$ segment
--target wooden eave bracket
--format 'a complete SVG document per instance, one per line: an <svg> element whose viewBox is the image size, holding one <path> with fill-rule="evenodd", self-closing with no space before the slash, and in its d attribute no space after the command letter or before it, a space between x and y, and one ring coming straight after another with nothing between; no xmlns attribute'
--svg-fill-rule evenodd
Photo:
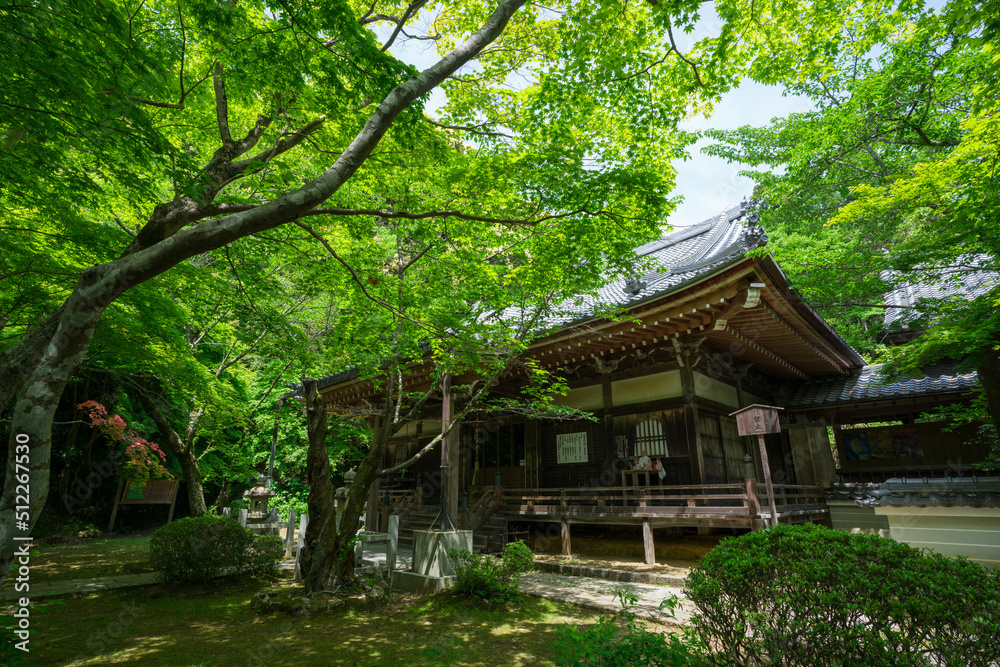
<svg viewBox="0 0 1000 667"><path fill-rule="evenodd" d="M755 282L751 282L746 288L739 291L732 301L715 319L715 323L713 329L716 331L724 331L728 329L728 321L741 312L746 309L751 309L757 307L761 302L761 289L765 287L765 283Z"/></svg>

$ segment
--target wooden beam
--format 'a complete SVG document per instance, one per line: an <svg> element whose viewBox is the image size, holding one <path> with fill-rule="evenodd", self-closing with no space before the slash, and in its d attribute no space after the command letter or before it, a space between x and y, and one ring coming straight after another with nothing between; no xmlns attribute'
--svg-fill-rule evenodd
<svg viewBox="0 0 1000 667"><path fill-rule="evenodd" d="M561 527L561 537L562 555L567 556L571 556L571 549L570 526L565 516L560 519Z"/></svg>
<svg viewBox="0 0 1000 667"><path fill-rule="evenodd" d="M645 561L646 565L654 565L656 562L654 541L649 519L643 519L642 525L643 541Z"/></svg>
<svg viewBox="0 0 1000 667"><path fill-rule="evenodd" d="M790 363L780 356L751 339L739 331L729 327L724 332L738 339L741 343L763 355L784 368L796 376L802 379L809 379L808 375Z"/></svg>

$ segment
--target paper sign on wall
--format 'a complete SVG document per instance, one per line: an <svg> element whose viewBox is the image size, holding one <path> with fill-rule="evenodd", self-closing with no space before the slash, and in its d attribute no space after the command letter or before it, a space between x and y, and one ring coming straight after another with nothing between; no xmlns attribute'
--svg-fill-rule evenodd
<svg viewBox="0 0 1000 667"><path fill-rule="evenodd" d="M556 436L557 454L557 461L559 464L584 462L588 462L587 441L587 436L586 432L580 432L578 433L560 434Z"/></svg>

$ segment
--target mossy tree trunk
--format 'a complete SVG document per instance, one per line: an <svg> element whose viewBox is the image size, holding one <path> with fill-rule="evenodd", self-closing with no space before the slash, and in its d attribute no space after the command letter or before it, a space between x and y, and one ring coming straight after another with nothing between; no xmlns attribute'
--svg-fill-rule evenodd
<svg viewBox="0 0 1000 667"><path fill-rule="evenodd" d="M306 399L309 445L307 464L310 487L308 499L309 519L303 552L300 559L306 591L329 590L354 578L355 559L352 542L357 532L360 518L364 511L369 489L379 475L389 436L388 429L377 429L368 454L358 466L355 479L349 488L341 518L339 532L336 526L335 490L330 480L330 464L327 446L327 417L325 404L319 395L315 380L307 379L303 381ZM391 391L387 399L388 405L393 399Z"/></svg>
<svg viewBox="0 0 1000 667"><path fill-rule="evenodd" d="M1000 350L997 349L998 341L992 340L977 368L977 374L985 396L989 415L998 438L1000 438Z"/></svg>
<svg viewBox="0 0 1000 667"><path fill-rule="evenodd" d="M148 392L144 384L138 394L138 398L144 410L154 422L163 437L165 444L178 460L186 483L189 507L191 516L200 516L208 512L204 496L203 479L195 452L194 442L199 421L204 412L203 407L189 411L184 437L177 433Z"/></svg>

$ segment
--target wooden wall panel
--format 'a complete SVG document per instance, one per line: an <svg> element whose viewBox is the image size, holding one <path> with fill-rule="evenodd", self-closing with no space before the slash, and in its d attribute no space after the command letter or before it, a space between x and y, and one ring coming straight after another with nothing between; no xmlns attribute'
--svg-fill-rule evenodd
<svg viewBox="0 0 1000 667"><path fill-rule="evenodd" d="M668 442L670 457L661 459L666 475L663 484L692 484L690 461L690 449L683 407L673 408L615 416L613 426L615 442L616 469L630 468L639 455L636 445L636 432L638 424L651 419L659 420ZM617 451L619 444L625 448L626 460L617 460Z"/></svg>
<svg viewBox="0 0 1000 667"><path fill-rule="evenodd" d="M718 417L712 413L700 412L698 419L699 428L701 439L704 482L708 484L726 483L726 463Z"/></svg>
<svg viewBox="0 0 1000 667"><path fill-rule="evenodd" d="M540 467L538 475L540 488L559 487L612 486L621 482L613 471L606 471L604 464L607 453L608 444L603 423L584 420L560 423L542 422L539 428L539 449ZM559 434L583 432L587 433L588 459L587 463L576 463L558 464L555 436Z"/></svg>
<svg viewBox="0 0 1000 667"><path fill-rule="evenodd" d="M726 483L739 483L745 481L744 461L745 453L743 439L739 436L735 418L720 415L719 420L725 459Z"/></svg>

